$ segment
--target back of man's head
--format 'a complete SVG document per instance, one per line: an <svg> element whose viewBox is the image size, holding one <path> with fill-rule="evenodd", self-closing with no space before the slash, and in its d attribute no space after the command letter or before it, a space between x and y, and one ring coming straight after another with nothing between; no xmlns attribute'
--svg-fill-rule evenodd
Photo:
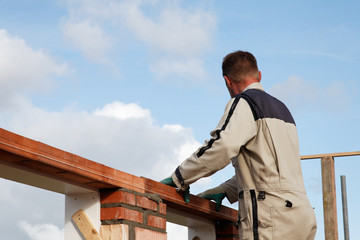
<svg viewBox="0 0 360 240"><path fill-rule="evenodd" d="M248 77L259 79L259 73L256 59L251 53L244 51L236 51L225 56L223 60L222 66L223 76L226 76L236 82L241 81L246 78L250 78Z"/></svg>

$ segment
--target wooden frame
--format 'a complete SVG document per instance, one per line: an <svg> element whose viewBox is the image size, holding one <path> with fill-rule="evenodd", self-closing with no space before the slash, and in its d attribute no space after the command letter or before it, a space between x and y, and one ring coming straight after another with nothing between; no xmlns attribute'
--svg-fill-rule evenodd
<svg viewBox="0 0 360 240"><path fill-rule="evenodd" d="M0 127L0 177L57 192L65 194L69 196L72 194L93 194L104 188L124 188L141 193L152 193L158 195L164 202L169 210L169 213L174 212L175 214L167 220L188 222L188 219L199 219L200 223L203 218L213 222L220 221L226 221L237 222L237 210L222 206L221 211L216 213L215 207L215 203L193 195L191 195L189 204L184 202L182 194L178 192L173 188L147 178L138 177L106 166L33 140L24 137L5 130ZM302 160L314 159L321 158L321 163L325 233L325 240L338 240L338 235L336 202L334 157L340 157L360 155L360 151L355 152L350 152L312 155L302 156ZM202 228L201 224L194 224L197 226L188 226L189 228L198 229ZM180 212L186 218L177 217L176 212ZM99 204L97 199L92 205Z"/></svg>
<svg viewBox="0 0 360 240"><path fill-rule="evenodd" d="M335 174L335 168L334 157L342 157L355 156L360 155L360 151L355 152L347 152L339 153L323 154L302 156L301 159L304 160L314 159L321 158L322 191L323 199L324 221L325 240L338 240L338 233L337 214L336 197Z"/></svg>

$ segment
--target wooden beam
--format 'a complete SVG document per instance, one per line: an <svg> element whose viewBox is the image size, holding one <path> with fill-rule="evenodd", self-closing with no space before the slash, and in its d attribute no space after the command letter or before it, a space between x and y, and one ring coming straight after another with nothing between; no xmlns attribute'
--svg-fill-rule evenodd
<svg viewBox="0 0 360 240"><path fill-rule="evenodd" d="M72 220L73 220L77 227L80 231L85 239L86 240L102 240L102 239L89 219L85 213L82 209L80 209L72 216Z"/></svg>
<svg viewBox="0 0 360 240"><path fill-rule="evenodd" d="M356 151L354 152L347 152L337 153L323 154L309 155L301 156L301 159L304 160L314 159L318 158L329 157L340 157L355 156L360 155L360 151Z"/></svg>
<svg viewBox="0 0 360 240"><path fill-rule="evenodd" d="M324 221L325 229L324 227L325 233L325 240L338 240L338 234L337 215L336 200L335 177L334 158L330 156L326 156L321 158L321 167L322 179L323 199Z"/></svg>

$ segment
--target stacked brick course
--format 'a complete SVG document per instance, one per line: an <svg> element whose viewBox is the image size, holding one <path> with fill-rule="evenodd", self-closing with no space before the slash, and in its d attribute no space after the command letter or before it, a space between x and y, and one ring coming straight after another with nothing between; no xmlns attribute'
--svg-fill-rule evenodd
<svg viewBox="0 0 360 240"><path fill-rule="evenodd" d="M216 240L238 240L240 239L238 229L237 223L230 221L222 221L216 223Z"/></svg>
<svg viewBox="0 0 360 240"><path fill-rule="evenodd" d="M118 236L107 236L106 238L109 240L115 239L122 240L137 240L143 239L166 240L166 206L158 196L153 194L140 193L125 189L119 188L120 189L103 190L100 192L102 228L104 232L111 228L112 229L118 229L113 232L120 231L125 232L120 239Z"/></svg>

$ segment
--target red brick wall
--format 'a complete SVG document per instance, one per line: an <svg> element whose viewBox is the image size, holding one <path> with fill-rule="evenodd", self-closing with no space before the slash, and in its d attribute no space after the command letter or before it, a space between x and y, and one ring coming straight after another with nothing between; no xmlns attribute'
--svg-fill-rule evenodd
<svg viewBox="0 0 360 240"><path fill-rule="evenodd" d="M139 193L129 190L120 188L118 189L104 190L100 191L101 211L100 213L101 217L102 225L115 225L120 224L128 226L128 235L130 240L137 239L145 239L144 235L149 236L146 239L166 240L166 206L158 196L153 194Z"/></svg>
<svg viewBox="0 0 360 240"><path fill-rule="evenodd" d="M220 221L222 222L217 222L216 227L216 240L238 240L240 239L238 231L238 227L236 223L235 222L227 221Z"/></svg>

